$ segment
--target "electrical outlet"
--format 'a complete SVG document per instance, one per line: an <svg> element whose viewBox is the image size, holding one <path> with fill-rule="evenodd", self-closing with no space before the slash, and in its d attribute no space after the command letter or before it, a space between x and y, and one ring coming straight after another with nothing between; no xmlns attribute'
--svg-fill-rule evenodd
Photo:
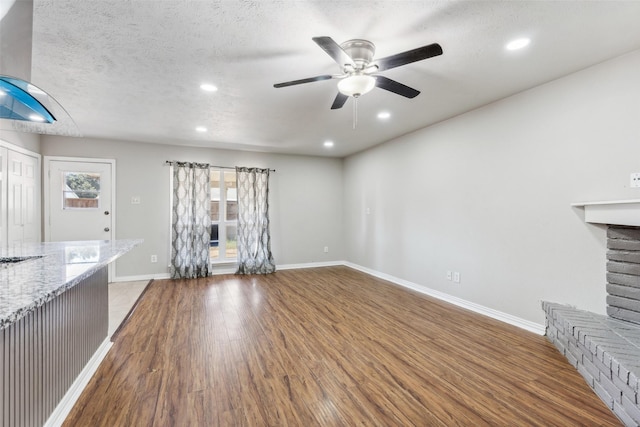
<svg viewBox="0 0 640 427"><path fill-rule="evenodd" d="M633 188L640 188L640 173L631 173L630 178L630 187Z"/></svg>
<svg viewBox="0 0 640 427"><path fill-rule="evenodd" d="M139 204L141 203L141 199L140 196L132 196L131 199L131 204Z"/></svg>
<svg viewBox="0 0 640 427"><path fill-rule="evenodd" d="M324 253L328 253L329 252L329 248L330 247L326 246L324 248Z"/></svg>
<svg viewBox="0 0 640 427"><path fill-rule="evenodd" d="M451 281L452 279L452 271L447 271L446 276L447 280Z"/></svg>
<svg viewBox="0 0 640 427"><path fill-rule="evenodd" d="M454 272L453 275L453 281L456 283L460 283L461 279L460 274L459 272Z"/></svg>
<svg viewBox="0 0 640 427"><path fill-rule="evenodd" d="M151 263L157 263L158 261L157 255L151 255Z"/></svg>

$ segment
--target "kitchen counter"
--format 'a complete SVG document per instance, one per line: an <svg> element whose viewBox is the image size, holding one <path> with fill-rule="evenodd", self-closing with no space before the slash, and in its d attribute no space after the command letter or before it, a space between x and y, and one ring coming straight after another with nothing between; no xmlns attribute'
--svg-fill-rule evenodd
<svg viewBox="0 0 640 427"><path fill-rule="evenodd" d="M38 308L52 300L141 243L143 239L126 239L128 240L33 243L27 243L12 249L0 249L0 261L15 261L15 258L29 257L29 259L19 262L4 262L0 264L0 330L7 328Z"/></svg>

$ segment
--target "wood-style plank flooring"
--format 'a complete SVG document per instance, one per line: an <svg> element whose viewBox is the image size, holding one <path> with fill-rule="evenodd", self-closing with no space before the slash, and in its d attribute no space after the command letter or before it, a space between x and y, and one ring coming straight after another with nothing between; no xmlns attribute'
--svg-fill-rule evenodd
<svg viewBox="0 0 640 427"><path fill-rule="evenodd" d="M219 276L206 279L152 282L130 318L119 331L112 348L66 420L65 426L413 426L616 426L621 424L578 374L545 338L405 289L342 266L313 269L281 271L269 276Z"/></svg>

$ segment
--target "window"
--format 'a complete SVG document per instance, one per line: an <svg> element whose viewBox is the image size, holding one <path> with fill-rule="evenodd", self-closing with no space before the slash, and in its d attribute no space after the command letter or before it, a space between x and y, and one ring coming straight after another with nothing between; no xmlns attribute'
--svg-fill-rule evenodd
<svg viewBox="0 0 640 427"><path fill-rule="evenodd" d="M100 173L76 172L63 172L63 209L95 209L99 208L100 183Z"/></svg>
<svg viewBox="0 0 640 427"><path fill-rule="evenodd" d="M235 261L237 256L237 219L238 211L237 198L236 175L235 171L226 171L215 169L211 169L210 179L211 189L211 220L210 243L210 255L212 263L230 261Z"/></svg>

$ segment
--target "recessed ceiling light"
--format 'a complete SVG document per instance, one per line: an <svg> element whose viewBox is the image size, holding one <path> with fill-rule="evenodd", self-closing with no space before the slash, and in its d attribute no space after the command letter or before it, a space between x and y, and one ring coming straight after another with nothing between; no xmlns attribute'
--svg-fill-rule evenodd
<svg viewBox="0 0 640 427"><path fill-rule="evenodd" d="M215 85L207 83L204 83L200 85L200 87L201 89L208 92L214 92L218 90L218 89Z"/></svg>
<svg viewBox="0 0 640 427"><path fill-rule="evenodd" d="M513 40L504 47L508 50L518 50L523 48L529 45L530 43L530 39L528 38L520 38Z"/></svg>
<svg viewBox="0 0 640 427"><path fill-rule="evenodd" d="M329 140L325 141L323 145L325 146L323 147L330 148L334 146L334 142Z"/></svg>
<svg viewBox="0 0 640 427"><path fill-rule="evenodd" d="M207 130L207 128L203 126L199 126L194 129L198 132L206 132Z"/></svg>
<svg viewBox="0 0 640 427"><path fill-rule="evenodd" d="M383 112L379 112L377 116L379 118L377 119L385 120L389 118L390 118L391 114L390 113L386 111L381 111Z"/></svg>

